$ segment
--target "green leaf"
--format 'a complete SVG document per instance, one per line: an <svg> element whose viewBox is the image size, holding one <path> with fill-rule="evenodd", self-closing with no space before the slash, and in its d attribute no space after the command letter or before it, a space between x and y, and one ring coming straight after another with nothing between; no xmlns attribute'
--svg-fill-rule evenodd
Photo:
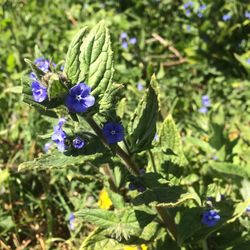
<svg viewBox="0 0 250 250"><path fill-rule="evenodd" d="M114 211L109 211L101 209L83 209L75 213L76 217L84 218L86 220L100 227L101 228L106 229L109 234L119 240L123 239L128 240L131 235L137 235L141 234L143 228L152 221L155 215L149 214L143 211L139 210L134 210L128 207L126 208Z"/></svg>
<svg viewBox="0 0 250 250"><path fill-rule="evenodd" d="M75 216L78 217L83 218L89 222L90 222L102 228L108 228L113 226L118 223L119 223L120 219L114 211L110 211L102 209L83 209L75 213Z"/></svg>
<svg viewBox="0 0 250 250"><path fill-rule="evenodd" d="M180 187L178 186L169 186L167 187L158 187L146 190L144 193L140 194L136 197L134 198L134 202L132 202L136 205L140 205L144 204L149 205L153 205L163 207L176 207L180 205L184 202L191 199L196 199L196 198L193 193L188 193Z"/></svg>
<svg viewBox="0 0 250 250"><path fill-rule="evenodd" d="M112 83L113 71L113 52L111 48L110 34L108 30L103 21L94 27L86 37L80 48L80 54L79 58L80 62L80 74L77 82L85 81L92 89L92 94L98 99L99 95L103 94L108 87Z"/></svg>
<svg viewBox="0 0 250 250"><path fill-rule="evenodd" d="M78 81L80 73L80 58L79 60L80 52L80 48L81 46L84 42L84 40L87 34L87 27L83 27L74 37L71 42L69 46L65 61L64 71L66 74L69 80L74 84L79 83Z"/></svg>
<svg viewBox="0 0 250 250"><path fill-rule="evenodd" d="M106 250L111 250L109 249L116 250L122 250L126 246L120 243L114 239L106 237L105 235L105 231L99 228L98 228L94 231L85 239L80 248L80 250L101 250L99 249Z"/></svg>
<svg viewBox="0 0 250 250"><path fill-rule="evenodd" d="M250 198L245 201L241 202L238 204L237 205L234 211L233 216L232 218L227 221L227 223L229 223L233 222L237 219L244 213L245 213L247 208L248 208L249 205L250 207Z"/></svg>
<svg viewBox="0 0 250 250"><path fill-rule="evenodd" d="M152 151L154 160L154 164L157 169L159 173L168 173L172 172L174 175L178 175L179 170L178 166L182 166L186 164L187 161L182 150L181 139L177 128L173 119L171 115L168 115L163 122L160 128L159 137L159 142L155 146L155 147ZM150 168L152 168L153 161L149 165Z"/></svg>
<svg viewBox="0 0 250 250"><path fill-rule="evenodd" d="M232 177L236 176L244 178L250 178L250 172L249 168L238 165L232 163L226 162L213 162L209 167L208 171L209 170L218 174L223 178L228 178L228 176Z"/></svg>
<svg viewBox="0 0 250 250"><path fill-rule="evenodd" d="M181 217L180 223L178 225L178 237L177 241L179 245L182 245L182 243L194 234L200 230L201 230L202 226L201 221L201 217L203 210L202 208L197 207L195 208L190 208L185 211Z"/></svg>
<svg viewBox="0 0 250 250"><path fill-rule="evenodd" d="M158 95L158 86L154 75L153 75L149 86L144 96L138 105L129 123L128 127L129 139L131 146L131 151L134 153L143 151L151 148L151 144L156 132L156 124L159 106L158 103L157 93Z"/></svg>
<svg viewBox="0 0 250 250"><path fill-rule="evenodd" d="M56 150L51 153L53 154L44 154L37 158L32 161L30 161L22 163L18 166L18 170L21 171L25 170L42 169L59 168L61 169L69 166L82 165L89 161L93 161L98 159L97 158L101 157L104 155L102 153L98 153L90 155L88 155L68 156Z"/></svg>

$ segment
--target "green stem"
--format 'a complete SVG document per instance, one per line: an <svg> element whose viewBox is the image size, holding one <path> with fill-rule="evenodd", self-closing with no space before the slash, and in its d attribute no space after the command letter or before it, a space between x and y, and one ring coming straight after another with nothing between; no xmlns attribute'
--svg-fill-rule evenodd
<svg viewBox="0 0 250 250"><path fill-rule="evenodd" d="M116 149L116 153L124 162L128 170L134 175L139 175L139 171L137 166L135 164L131 159L127 153L120 147L117 145ZM104 144L109 147L109 145L105 139L102 133L102 131L98 124L96 123L92 117L86 117L85 119L88 123L90 126L99 137Z"/></svg>
<svg viewBox="0 0 250 250"><path fill-rule="evenodd" d="M202 250L209 250L207 243L207 242L206 238L202 240Z"/></svg>
<svg viewBox="0 0 250 250"><path fill-rule="evenodd" d="M157 173L157 170L155 162L154 157L150 149L149 151L149 155L151 159L152 164L154 172Z"/></svg>
<svg viewBox="0 0 250 250"><path fill-rule="evenodd" d="M174 221L166 208L162 207L156 207L156 209L158 213L162 219L167 228L167 229L176 241L177 239L177 229Z"/></svg>

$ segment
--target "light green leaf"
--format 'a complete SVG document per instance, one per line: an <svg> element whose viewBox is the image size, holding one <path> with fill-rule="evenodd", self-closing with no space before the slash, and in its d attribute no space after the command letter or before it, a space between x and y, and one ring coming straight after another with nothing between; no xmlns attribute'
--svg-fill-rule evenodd
<svg viewBox="0 0 250 250"><path fill-rule="evenodd" d="M214 162L209 166L209 170L211 170L211 171L221 175L222 178L228 178L228 176L232 176L230 177L236 176L244 178L250 178L250 169L247 167L245 167L231 163L227 162Z"/></svg>
<svg viewBox="0 0 250 250"><path fill-rule="evenodd" d="M62 169L62 168L70 166L81 165L89 161L91 161L95 160L100 157L104 155L100 153L98 153L90 155L82 155L74 156L66 155L62 153L57 151L53 151L52 154L44 154L37 158L32 161L30 161L22 163L18 166L18 170L21 171L25 170L44 169L58 168Z"/></svg>
<svg viewBox="0 0 250 250"><path fill-rule="evenodd" d="M112 82L113 72L113 52L111 48L110 34L108 30L103 21L94 27L86 37L80 48L80 54L79 58L80 62L80 74L77 82L85 81L92 89L92 94L98 99L99 95L103 94L104 92Z"/></svg>
<svg viewBox="0 0 250 250"><path fill-rule="evenodd" d="M83 27L74 37L69 46L65 61L64 70L65 73L70 81L75 84L79 83L78 81L80 73L80 58L79 60L80 52L80 48L81 46L84 42L84 40L87 34L87 27Z"/></svg>
<svg viewBox="0 0 250 250"><path fill-rule="evenodd" d="M85 239L80 248L80 250L112 250L123 250L125 246L114 239L106 237L105 234L105 232L101 229L98 228L94 231Z"/></svg>
<svg viewBox="0 0 250 250"><path fill-rule="evenodd" d="M156 81L155 76L153 75L149 86L143 98L138 105L132 117L128 126L129 139L131 146L131 151L134 153L143 151L151 148L151 144L156 132L156 124L159 106L158 104L158 100L157 96L158 92L158 85Z"/></svg>

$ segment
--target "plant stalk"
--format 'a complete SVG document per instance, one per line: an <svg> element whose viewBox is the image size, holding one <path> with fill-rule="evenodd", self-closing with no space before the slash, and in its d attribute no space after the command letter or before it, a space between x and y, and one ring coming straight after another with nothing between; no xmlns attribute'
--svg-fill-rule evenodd
<svg viewBox="0 0 250 250"><path fill-rule="evenodd" d="M177 229L174 221L170 215L166 208L162 207L157 207L156 205L156 209L158 213L162 219L167 228L167 229L170 233L174 239L175 240L177 241Z"/></svg>

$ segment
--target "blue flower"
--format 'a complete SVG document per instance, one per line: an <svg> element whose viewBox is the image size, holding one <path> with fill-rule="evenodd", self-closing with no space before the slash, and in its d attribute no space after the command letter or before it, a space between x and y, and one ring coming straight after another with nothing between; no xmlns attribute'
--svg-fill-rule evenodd
<svg viewBox="0 0 250 250"><path fill-rule="evenodd" d="M47 88L39 83L40 82L35 81L34 82L33 81L31 85L31 89L33 97L33 98L35 101L40 103L44 101L47 97Z"/></svg>
<svg viewBox="0 0 250 250"><path fill-rule="evenodd" d="M69 217L69 226L71 230L74 230L75 228L74 221L75 223L75 217L73 213L71 213Z"/></svg>
<svg viewBox="0 0 250 250"><path fill-rule="evenodd" d="M130 182L128 188L129 186L129 190L134 191L132 190L137 190L139 192L143 192L147 189L146 188L143 184L142 179L140 177L130 176Z"/></svg>
<svg viewBox="0 0 250 250"><path fill-rule="evenodd" d="M205 107L209 107L211 104L210 99L208 95L203 95L202 98L202 105Z"/></svg>
<svg viewBox="0 0 250 250"><path fill-rule="evenodd" d="M51 138L57 145L59 151L62 152L66 149L65 141L67 137L67 135L65 131L63 131L62 127L66 121L65 118L60 118L62 119L59 119L58 123L54 128L54 132Z"/></svg>
<svg viewBox="0 0 250 250"><path fill-rule="evenodd" d="M84 83L79 83L70 89L69 94L67 95L65 103L68 108L70 112L81 113L85 112L88 108L94 105L95 101L95 100L94 96L90 95L91 89L91 88Z"/></svg>
<svg viewBox="0 0 250 250"><path fill-rule="evenodd" d="M191 15L191 11L190 10L186 10L185 14L186 12L186 16L190 16Z"/></svg>
<svg viewBox="0 0 250 250"><path fill-rule="evenodd" d="M183 5L184 9L188 9L186 8L191 7L193 6L193 2L191 1L188 2Z"/></svg>
<svg viewBox="0 0 250 250"><path fill-rule="evenodd" d="M249 19L250 19L250 11L245 11L245 17Z"/></svg>
<svg viewBox="0 0 250 250"><path fill-rule="evenodd" d="M201 107L199 110L200 113L207 113L208 111L207 107Z"/></svg>
<svg viewBox="0 0 250 250"><path fill-rule="evenodd" d="M131 42L129 43L133 45L137 43L137 39L135 37L131 37L133 38L130 38L129 42Z"/></svg>
<svg viewBox="0 0 250 250"><path fill-rule="evenodd" d="M51 146L51 142L47 142L47 144L46 142L43 149L45 153L49 153L48 152L52 145Z"/></svg>
<svg viewBox="0 0 250 250"><path fill-rule="evenodd" d="M214 210L209 210L204 212L203 211L202 219L202 223L205 224L210 227L214 226L218 223L220 219L220 215Z"/></svg>
<svg viewBox="0 0 250 250"><path fill-rule="evenodd" d="M81 149L85 144L84 140L78 136L73 140L73 147L77 149Z"/></svg>
<svg viewBox="0 0 250 250"><path fill-rule="evenodd" d="M249 205L246 210L246 212L250 212L250 205Z"/></svg>
<svg viewBox="0 0 250 250"><path fill-rule="evenodd" d="M200 12L198 12L197 15L200 19L201 18L203 17L203 14Z"/></svg>
<svg viewBox="0 0 250 250"><path fill-rule="evenodd" d="M207 6L204 4L200 6L199 9L200 11L204 11L205 10Z"/></svg>
<svg viewBox="0 0 250 250"><path fill-rule="evenodd" d="M110 122L106 122L108 123L105 123L103 128L102 131L103 134L105 138L109 144L113 144L122 141L124 138L124 129L121 123Z"/></svg>
<svg viewBox="0 0 250 250"><path fill-rule="evenodd" d="M120 37L122 40L127 39L127 33L126 32L122 32L120 35Z"/></svg>
<svg viewBox="0 0 250 250"><path fill-rule="evenodd" d="M128 48L128 42L126 41L122 41L122 46L125 50L126 49Z"/></svg>
<svg viewBox="0 0 250 250"><path fill-rule="evenodd" d="M249 65L250 63L250 59L249 57L246 61Z"/></svg>
<svg viewBox="0 0 250 250"><path fill-rule="evenodd" d="M137 89L140 91L142 91L144 88L143 84L139 82L137 85Z"/></svg>
<svg viewBox="0 0 250 250"><path fill-rule="evenodd" d="M41 70L45 73L47 73L49 71L50 67L50 61L46 59L43 57L36 59L34 62L35 65Z"/></svg>
<svg viewBox="0 0 250 250"><path fill-rule="evenodd" d="M232 15L229 13L225 14L222 16L223 21L227 21L231 19Z"/></svg>
<svg viewBox="0 0 250 250"><path fill-rule="evenodd" d="M48 60L43 57L39 57L41 58L36 59L34 62L35 65L41 70L45 73L47 73L49 71L50 67L51 64L49 60ZM34 72L31 72L29 76L30 76L31 80L38 80ZM52 62L52 64L55 68L56 64Z"/></svg>

